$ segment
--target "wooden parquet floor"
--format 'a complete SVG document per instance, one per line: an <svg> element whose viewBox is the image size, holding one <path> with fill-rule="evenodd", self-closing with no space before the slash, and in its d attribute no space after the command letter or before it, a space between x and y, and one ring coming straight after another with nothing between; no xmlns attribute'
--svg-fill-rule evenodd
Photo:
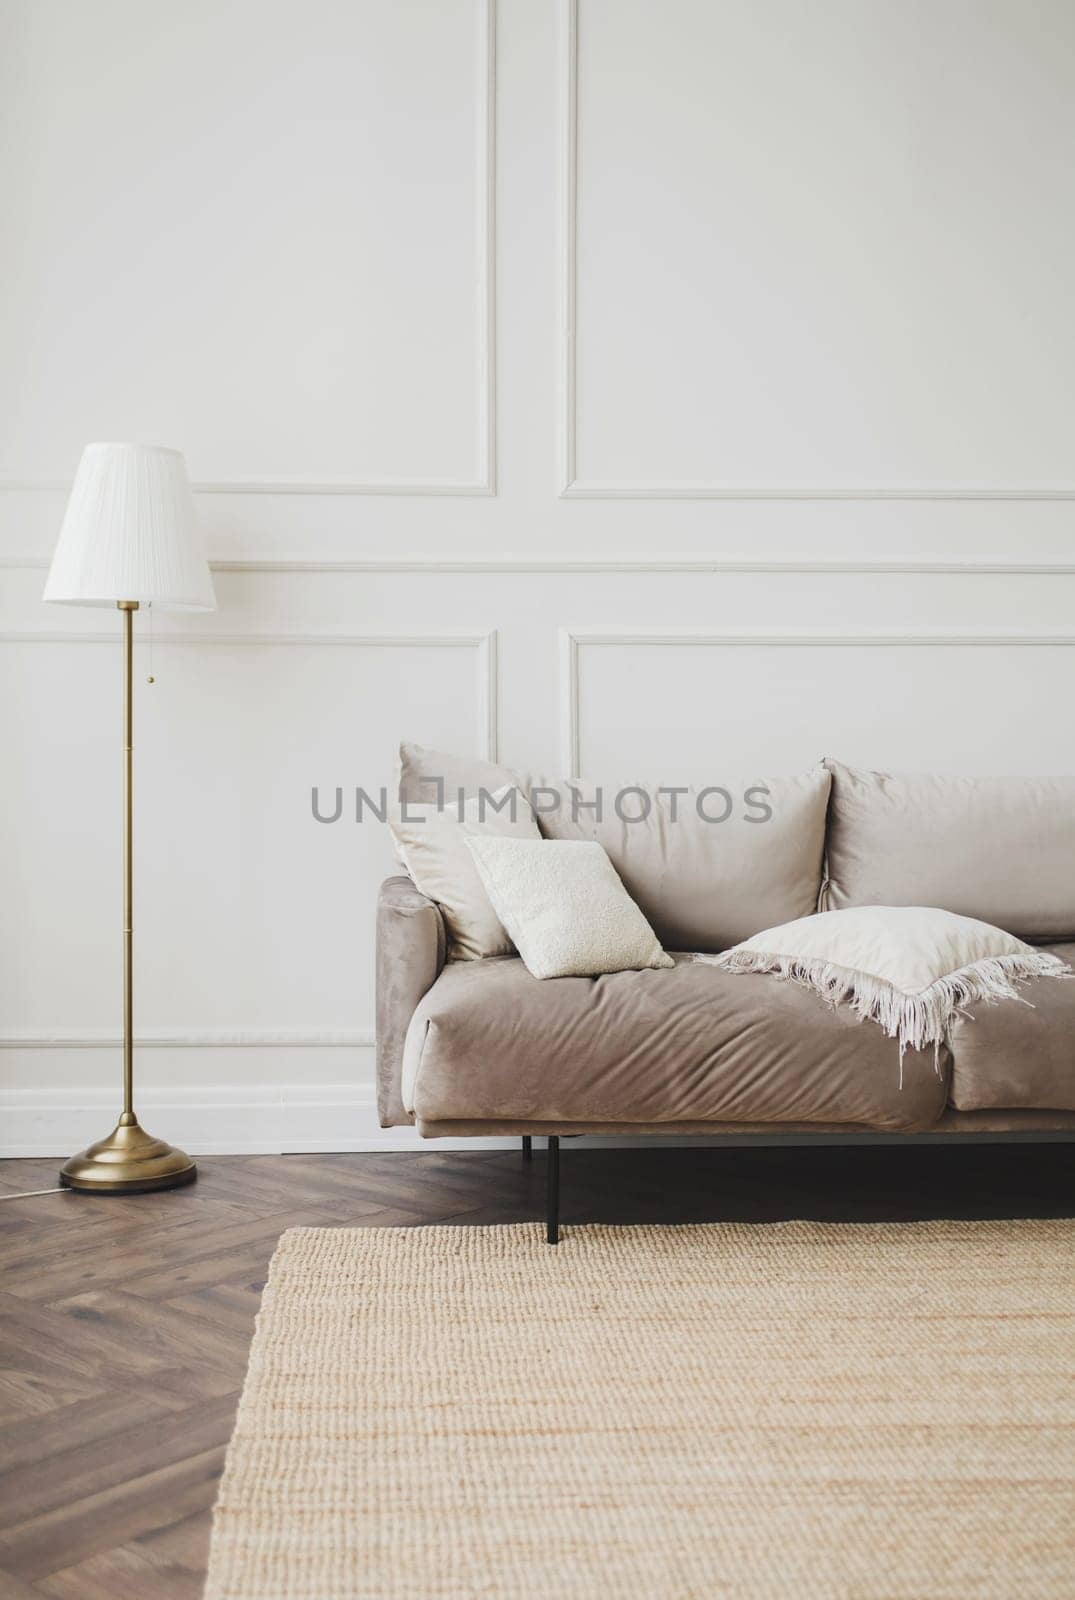
<svg viewBox="0 0 1075 1600"><path fill-rule="evenodd" d="M542 1212L544 1159L539 1149L528 1167L516 1152L436 1153L206 1158L196 1185L170 1193L123 1198L88 1197L68 1192L18 1199L3 1197L55 1184L56 1161L0 1162L0 1598L8 1600L198 1600L203 1582L212 1505L246 1365L249 1342L270 1255L281 1232L292 1225L398 1226L531 1220ZM1071 1146L610 1150L574 1149L565 1141L562 1154L563 1219L623 1222L816 1217L863 1221L945 1216L1038 1216L1075 1214Z"/></svg>

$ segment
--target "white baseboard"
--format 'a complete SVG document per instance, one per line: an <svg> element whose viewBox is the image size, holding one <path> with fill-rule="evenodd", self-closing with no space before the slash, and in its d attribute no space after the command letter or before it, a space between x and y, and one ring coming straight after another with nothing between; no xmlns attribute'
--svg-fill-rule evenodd
<svg viewBox="0 0 1075 1600"><path fill-rule="evenodd" d="M378 1124L375 1087L370 1083L351 1085L288 1085L147 1086L137 1093L136 1108L146 1128L195 1155L304 1153L518 1147L516 1138L423 1141L412 1127L383 1129ZM0 1088L0 1158L68 1156L109 1131L121 1109L117 1087Z"/></svg>
<svg viewBox="0 0 1075 1600"><path fill-rule="evenodd" d="M135 1104L145 1127L196 1156L225 1155L519 1149L518 1136L421 1139L413 1127L380 1128L374 1084L368 1083L316 1085L145 1086ZM0 1158L64 1158L111 1131L120 1109L117 1087L0 1088ZM571 1139L571 1148L703 1147L712 1148L812 1145L890 1145L966 1143L969 1135L942 1131L932 1133L758 1134L583 1136ZM1050 1132L985 1133L973 1136L982 1143L1075 1142L1075 1129Z"/></svg>

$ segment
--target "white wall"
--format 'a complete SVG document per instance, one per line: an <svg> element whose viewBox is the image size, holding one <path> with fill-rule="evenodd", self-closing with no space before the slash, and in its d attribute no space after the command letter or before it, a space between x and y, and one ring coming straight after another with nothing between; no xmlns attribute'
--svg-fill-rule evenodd
<svg viewBox="0 0 1075 1600"><path fill-rule="evenodd" d="M683 781L798 768L827 751L854 762L972 772L1074 771L1075 239L1070 153L1075 144L1075 11L1067 0L664 0L349 0L157 0L0 0L0 475L2 963L0 1142L4 1151L65 1151L108 1126L119 1072L120 662L118 618L42 606L40 588L81 444L93 438L145 438L185 449L214 559L220 610L207 619L156 618L153 687L138 682L138 1031L145 1120L195 1150L332 1148L412 1141L376 1131L372 1099L372 902L391 855L380 829L312 821L309 789L387 782L398 736L546 768Z"/></svg>

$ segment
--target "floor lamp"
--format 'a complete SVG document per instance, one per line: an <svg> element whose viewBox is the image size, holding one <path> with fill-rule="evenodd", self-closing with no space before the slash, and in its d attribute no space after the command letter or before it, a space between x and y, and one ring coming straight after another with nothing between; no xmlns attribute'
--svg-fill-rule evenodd
<svg viewBox="0 0 1075 1600"><path fill-rule="evenodd" d="M87 445L76 475L44 593L47 602L117 607L122 615L124 634L124 730L123 1111L112 1133L68 1161L61 1170L61 1183L75 1189L108 1194L164 1189L191 1181L197 1173L190 1156L142 1130L133 1109L133 924L132 811L133 697L133 614L144 605L160 610L199 611L215 609L215 599L209 570L197 538L193 504L182 455L174 450L123 443Z"/></svg>

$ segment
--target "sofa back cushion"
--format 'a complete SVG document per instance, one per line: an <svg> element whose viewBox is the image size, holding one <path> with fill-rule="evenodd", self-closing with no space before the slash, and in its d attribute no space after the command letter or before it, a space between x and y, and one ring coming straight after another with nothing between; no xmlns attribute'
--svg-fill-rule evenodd
<svg viewBox="0 0 1075 1600"><path fill-rule="evenodd" d="M459 789L467 796L513 783L530 796L541 832L548 839L591 839L603 845L622 881L667 950L718 952L764 929L816 911L820 892L830 774L823 765L792 777L732 779L714 777L714 786L698 789L650 785L605 785L540 776L403 742L400 748L400 791L402 800L435 801L435 779L444 781L447 804L454 804Z"/></svg>
<svg viewBox="0 0 1075 1600"><path fill-rule="evenodd" d="M512 940L493 907L466 841L468 833L542 841L525 796L510 784L487 797L479 792L458 806L452 797L443 806L405 801L387 818L402 862L420 893L439 905L448 935L448 960L473 960L515 953Z"/></svg>
<svg viewBox="0 0 1075 1600"><path fill-rule="evenodd" d="M425 747L412 742L402 742L399 749L399 801L453 806L460 792L467 798L476 795L480 789L492 793L510 784L525 790L528 786L526 775L518 775L507 767L477 758L463 757Z"/></svg>
<svg viewBox="0 0 1075 1600"><path fill-rule="evenodd" d="M805 774L791 777L727 779L704 789L607 785L533 777L530 795L543 836L555 840L593 839L604 847L623 883L667 950L717 952L773 925L815 912L821 883L829 773L821 766Z"/></svg>
<svg viewBox="0 0 1075 1600"><path fill-rule="evenodd" d="M988 922L1024 939L1050 940L1075 934L1075 778L982 778L892 774L856 769L826 758L832 781L827 846L827 882L823 903L828 910L868 905L930 905Z"/></svg>

